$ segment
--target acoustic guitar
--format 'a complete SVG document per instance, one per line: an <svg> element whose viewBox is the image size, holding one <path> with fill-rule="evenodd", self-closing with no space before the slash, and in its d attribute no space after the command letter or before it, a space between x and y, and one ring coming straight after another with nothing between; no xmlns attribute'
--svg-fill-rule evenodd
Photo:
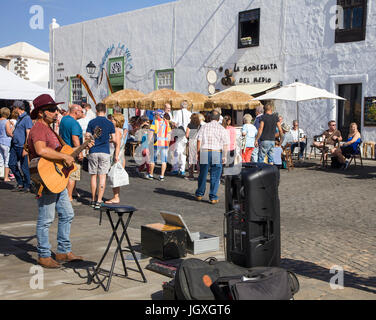
<svg viewBox="0 0 376 320"><path fill-rule="evenodd" d="M77 166L74 162L72 166L68 167L61 161L54 161L43 158L36 158L30 161L30 174L31 178L35 183L47 188L51 192L56 194L64 191L67 186L70 175L77 170ZM98 138L102 133L102 129L98 127L94 130L94 134L88 140L75 150L71 147L69 145L65 145L58 151L65 154L71 155L75 160L83 150L87 148L88 144L92 141ZM38 193L40 196L41 188Z"/></svg>

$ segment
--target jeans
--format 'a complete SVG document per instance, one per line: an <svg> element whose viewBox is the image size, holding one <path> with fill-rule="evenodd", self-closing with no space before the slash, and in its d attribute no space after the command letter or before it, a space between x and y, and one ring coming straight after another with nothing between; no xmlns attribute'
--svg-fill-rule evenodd
<svg viewBox="0 0 376 320"><path fill-rule="evenodd" d="M37 246L38 256L42 258L47 258L51 256L51 246L49 242L49 229L55 218L55 209L58 214L58 224L57 241L58 245L57 249L57 253L67 253L71 252L70 232L71 228L71 224L74 217L73 209L69 199L67 189L59 194L53 194L49 192L44 192L38 200L38 210L39 210L36 230L38 243Z"/></svg>
<svg viewBox="0 0 376 320"><path fill-rule="evenodd" d="M18 186L20 186L26 189L30 189L30 176L28 164L28 156L22 157L23 147L19 147L11 146L10 150L9 161L9 167L15 176ZM18 161L20 161L21 168L23 175L23 177L18 167Z"/></svg>
<svg viewBox="0 0 376 320"><path fill-rule="evenodd" d="M304 151L306 147L306 143L304 142L300 142L299 158L302 158L304 153ZM298 143L293 143L291 146L291 153L293 154L295 149L298 145Z"/></svg>
<svg viewBox="0 0 376 320"><path fill-rule="evenodd" d="M274 151L273 149L275 145L275 141L270 141L266 140L264 141L260 141L259 144L259 148L258 163L264 163L265 156L267 155L268 157L268 164L273 163L274 159Z"/></svg>
<svg viewBox="0 0 376 320"><path fill-rule="evenodd" d="M222 171L222 152L210 151L201 151L200 156L200 173L198 179L198 188L196 191L196 196L202 197L205 194L207 177L209 169L210 169L210 187L209 200L218 200L217 194L220 183L220 179Z"/></svg>
<svg viewBox="0 0 376 320"><path fill-rule="evenodd" d="M258 158L259 148L257 148L255 147L252 153L251 162L258 162Z"/></svg>

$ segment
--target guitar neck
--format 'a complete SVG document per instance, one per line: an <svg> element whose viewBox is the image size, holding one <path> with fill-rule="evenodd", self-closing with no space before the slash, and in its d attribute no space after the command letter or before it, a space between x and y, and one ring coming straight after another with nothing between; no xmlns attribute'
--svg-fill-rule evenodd
<svg viewBox="0 0 376 320"><path fill-rule="evenodd" d="M87 148L88 144L92 141L90 140L92 139L88 140L76 149L71 155L72 157L76 159L83 150Z"/></svg>

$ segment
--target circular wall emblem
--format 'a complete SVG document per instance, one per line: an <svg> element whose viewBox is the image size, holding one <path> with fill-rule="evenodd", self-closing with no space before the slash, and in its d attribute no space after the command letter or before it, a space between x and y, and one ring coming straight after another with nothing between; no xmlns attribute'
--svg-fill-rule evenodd
<svg viewBox="0 0 376 320"><path fill-rule="evenodd" d="M209 72L208 70L207 77L207 81L211 84L215 84L218 78L216 72L214 70L210 70Z"/></svg>
<svg viewBox="0 0 376 320"><path fill-rule="evenodd" d="M216 90L214 85L212 84L210 84L208 88L209 95L210 93L211 95L215 93Z"/></svg>

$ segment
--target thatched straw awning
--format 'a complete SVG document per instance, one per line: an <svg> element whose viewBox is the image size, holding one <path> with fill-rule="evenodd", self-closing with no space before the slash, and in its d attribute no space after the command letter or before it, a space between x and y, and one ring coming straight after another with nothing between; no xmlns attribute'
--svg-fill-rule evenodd
<svg viewBox="0 0 376 320"><path fill-rule="evenodd" d="M114 93L107 97L102 101L108 108L112 108L117 105L122 108L135 108L137 103L138 99L142 98L146 95L141 92L133 89L125 89Z"/></svg>
<svg viewBox="0 0 376 320"><path fill-rule="evenodd" d="M210 98L205 104L205 110L211 110L215 108L227 109L240 110L254 109L258 106L262 105L260 101L254 100L250 100L254 98L250 95L243 92L237 91L229 91L227 92L221 92Z"/></svg>
<svg viewBox="0 0 376 320"><path fill-rule="evenodd" d="M189 103L189 108L192 108L192 111L196 111L196 112L205 110L204 107L205 103L209 100L209 97L203 94L195 92L187 92L189 93L184 93L184 96L186 96Z"/></svg>
<svg viewBox="0 0 376 320"><path fill-rule="evenodd" d="M155 110L160 109L164 109L165 104L168 103L170 104L172 109L175 110L180 109L181 104L184 100L188 100L186 96L176 91L168 89L161 89L152 92L137 101L137 107L140 109ZM192 103L189 100L188 103Z"/></svg>

